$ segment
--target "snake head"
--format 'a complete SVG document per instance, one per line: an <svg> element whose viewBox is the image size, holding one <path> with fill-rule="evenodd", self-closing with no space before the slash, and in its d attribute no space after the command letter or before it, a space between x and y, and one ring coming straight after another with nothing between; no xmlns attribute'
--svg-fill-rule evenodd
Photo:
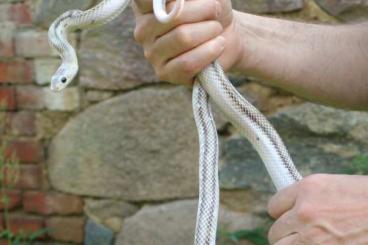
<svg viewBox="0 0 368 245"><path fill-rule="evenodd" d="M78 71L78 69L77 67L69 66L71 67L66 67L62 65L52 77L51 80L50 86L51 90L55 92L59 92L64 89L72 82L76 75Z"/></svg>

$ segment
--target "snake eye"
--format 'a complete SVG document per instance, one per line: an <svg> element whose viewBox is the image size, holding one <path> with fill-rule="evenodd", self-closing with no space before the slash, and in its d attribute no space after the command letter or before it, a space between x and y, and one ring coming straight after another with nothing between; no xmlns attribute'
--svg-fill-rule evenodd
<svg viewBox="0 0 368 245"><path fill-rule="evenodd" d="M67 82L67 78L66 77L62 77L61 80L62 83L66 83Z"/></svg>

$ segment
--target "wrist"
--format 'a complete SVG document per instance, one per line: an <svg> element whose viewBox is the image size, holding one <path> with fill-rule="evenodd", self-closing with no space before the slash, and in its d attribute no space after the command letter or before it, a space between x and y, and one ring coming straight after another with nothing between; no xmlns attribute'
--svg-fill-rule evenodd
<svg viewBox="0 0 368 245"><path fill-rule="evenodd" d="M239 50L238 55L232 69L237 72L240 72L249 74L255 67L251 63L256 59L252 58L258 53L255 50L257 40L257 34L253 30L256 25L257 27L257 20L252 15L236 11L234 11L234 31L237 41L238 39Z"/></svg>
<svg viewBox="0 0 368 245"><path fill-rule="evenodd" d="M237 63L234 65L233 70L262 79L278 83L284 81L286 66L290 75L291 70L298 70L297 65L298 61L295 52L298 49L300 53L301 42L304 42L303 37L296 35L297 29L302 29L304 24L300 23L253 15L239 12L235 12L234 16L238 28L238 35L240 39L241 53Z"/></svg>

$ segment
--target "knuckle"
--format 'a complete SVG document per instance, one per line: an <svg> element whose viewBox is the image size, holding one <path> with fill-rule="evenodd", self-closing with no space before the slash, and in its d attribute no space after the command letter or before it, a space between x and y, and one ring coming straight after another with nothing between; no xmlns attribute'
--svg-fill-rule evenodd
<svg viewBox="0 0 368 245"><path fill-rule="evenodd" d="M144 38L143 31L143 27L142 29L141 25L137 24L134 30L133 36L134 34L134 39L139 43L143 43Z"/></svg>
<svg viewBox="0 0 368 245"><path fill-rule="evenodd" d="M307 191L314 190L324 186L326 183L327 175L323 174L315 174L306 177L299 183L302 190Z"/></svg>
<svg viewBox="0 0 368 245"><path fill-rule="evenodd" d="M147 60L151 62L153 59L153 53L151 49L147 48L145 48L144 51L144 56Z"/></svg>
<svg viewBox="0 0 368 245"><path fill-rule="evenodd" d="M303 203L297 208L296 213L296 215L297 219L304 223L309 223L317 218L317 209L311 204L307 203Z"/></svg>
<svg viewBox="0 0 368 245"><path fill-rule="evenodd" d="M179 44L181 46L188 46L192 44L193 40L193 39L187 27L188 26L183 25L176 28L175 41L176 39L177 44Z"/></svg>
<svg viewBox="0 0 368 245"><path fill-rule="evenodd" d="M151 36L152 36L152 32L148 31L146 31L152 29L151 24L152 26L152 22L153 16L150 14L146 14L142 16L141 16L138 18L136 18L136 25L134 29L133 35L136 41L142 44L143 42Z"/></svg>
<svg viewBox="0 0 368 245"><path fill-rule="evenodd" d="M222 24L217 21L215 21L214 24L214 28L216 31L216 33L220 35L220 34L224 32L224 27L221 25Z"/></svg>
<svg viewBox="0 0 368 245"><path fill-rule="evenodd" d="M268 203L267 208L267 210L271 217L275 217L276 215L276 200L275 196L273 197L272 197Z"/></svg>
<svg viewBox="0 0 368 245"><path fill-rule="evenodd" d="M218 45L212 43L212 45L209 45L208 48L207 55L210 57L215 57L215 56L219 55L220 50L218 46Z"/></svg>
<svg viewBox="0 0 368 245"><path fill-rule="evenodd" d="M144 49L143 53L145 58L148 59L149 59L149 57L150 55L148 50L146 49Z"/></svg>

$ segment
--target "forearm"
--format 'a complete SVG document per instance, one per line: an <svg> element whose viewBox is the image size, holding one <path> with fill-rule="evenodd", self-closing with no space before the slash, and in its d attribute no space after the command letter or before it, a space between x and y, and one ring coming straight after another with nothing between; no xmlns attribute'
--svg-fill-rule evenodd
<svg viewBox="0 0 368 245"><path fill-rule="evenodd" d="M285 89L310 100L334 106L356 109L368 109L368 24L337 26L307 24L262 17L236 12L238 33L242 38L243 54L235 69L265 80L272 85Z"/></svg>

